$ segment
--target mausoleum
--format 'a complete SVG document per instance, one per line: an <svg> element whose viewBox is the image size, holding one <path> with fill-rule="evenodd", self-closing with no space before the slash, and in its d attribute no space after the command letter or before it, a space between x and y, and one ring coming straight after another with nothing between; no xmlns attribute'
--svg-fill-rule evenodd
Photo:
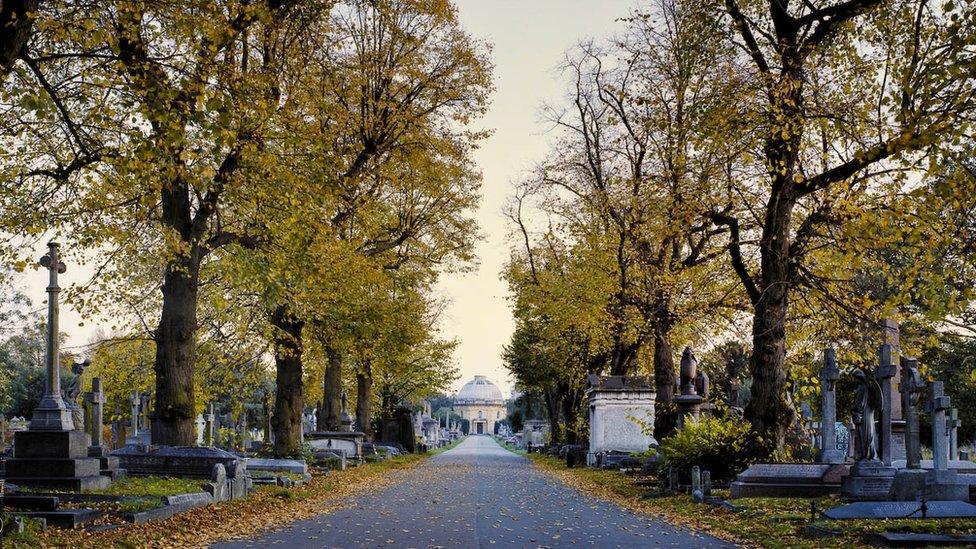
<svg viewBox="0 0 976 549"><path fill-rule="evenodd" d="M507 405L499 388L484 376L477 376L472 380L466 383L460 390L455 398L453 408L462 418L469 421L469 434L493 434L495 430L495 425L505 418L507 414Z"/></svg>

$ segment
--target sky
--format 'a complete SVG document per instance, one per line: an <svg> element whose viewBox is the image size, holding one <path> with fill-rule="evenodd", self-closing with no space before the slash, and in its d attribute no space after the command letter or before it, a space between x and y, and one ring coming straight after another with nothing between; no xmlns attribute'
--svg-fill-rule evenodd
<svg viewBox="0 0 976 549"><path fill-rule="evenodd" d="M512 384L502 363L501 354L515 326L509 307L507 287L499 277L509 252L507 221L502 212L513 181L545 157L550 140L549 129L539 116L543 103L557 104L566 90L557 69L566 52L582 40L605 38L620 30L622 24L616 20L627 15L637 2L633 0L455 0L463 26L474 38L491 44L495 87L489 112L475 127L494 131L475 153L475 160L483 174L482 201L476 217L484 237L475 248L479 261L476 269L464 275L448 275L437 285L440 296L450 301L442 321L443 336L460 341L454 356L461 376L453 386L455 390L476 375L485 375L508 394ZM100 326L97 322L83 323L77 311L61 306L61 330L68 334L67 350L77 349L89 342ZM38 270L25 273L21 286L39 309L44 307L47 274ZM85 282L92 274L91 268L69 266L60 286ZM39 244L37 258L46 251L44 244Z"/></svg>
<svg viewBox="0 0 976 549"><path fill-rule="evenodd" d="M499 277L509 253L507 220L502 214L513 181L546 156L550 139L548 125L541 120L540 109L544 103L558 103L565 95L564 82L559 78L557 69L566 52L583 40L609 37L620 30L622 24L615 20L627 15L637 3L633 0L457 0L462 25L474 37L492 44L495 90L490 110L481 123L494 132L474 155L483 174L482 203L476 217L486 238L476 248L480 264L476 271L463 276L453 276L442 281L440 288L451 301L443 325L444 335L460 340L455 355L461 374L455 389L476 375L485 375L508 394L511 383L500 356L515 327L507 299L507 287Z"/></svg>

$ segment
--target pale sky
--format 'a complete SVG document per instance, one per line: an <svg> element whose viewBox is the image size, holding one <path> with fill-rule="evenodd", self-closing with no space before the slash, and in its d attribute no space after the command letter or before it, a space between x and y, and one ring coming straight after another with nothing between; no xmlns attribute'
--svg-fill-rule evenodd
<svg viewBox="0 0 976 549"><path fill-rule="evenodd" d="M485 239L475 247L480 262L477 270L464 276L454 275L444 278L438 286L442 296L451 300L443 321L443 335L461 341L454 356L462 375L454 386L455 390L475 375L485 375L508 394L511 382L501 362L501 353L514 328L505 283L499 277L510 248L507 240L508 228L502 210L514 179L545 157L549 140L548 127L540 120L540 107L546 102L558 102L565 90L556 70L566 51L582 40L608 37L621 29L622 24L614 20L627 15L639 3L635 0L456 0L464 28L476 38L491 43L495 86L490 112L476 125L495 131L474 155L484 175L481 206L476 216ZM100 326L94 323L82 324L77 312L62 305L61 329L69 335L68 348L86 344ZM22 287L38 309L44 308L46 272L28 271L22 279ZM69 266L69 270L62 278L62 287L87 280L92 270ZM40 243L37 258L45 252L45 246Z"/></svg>
<svg viewBox="0 0 976 549"><path fill-rule="evenodd" d="M477 271L465 276L446 279L439 285L453 301L447 312L444 325L445 335L458 338L461 343L454 354L462 374L455 389L477 374L486 376L508 394L511 382L501 360L501 353L515 326L507 299L507 288L499 275L508 256L508 227L502 211L513 180L545 157L550 139L547 125L541 122L540 107L545 102L557 102L564 96L565 88L556 71L566 51L582 40L608 37L623 28L616 20L627 15L638 3L633 0L457 0L463 26L475 37L493 43L494 80L496 89L490 111L481 123L495 132L474 156L483 173L482 202L477 218L485 238L476 248L481 263Z"/></svg>

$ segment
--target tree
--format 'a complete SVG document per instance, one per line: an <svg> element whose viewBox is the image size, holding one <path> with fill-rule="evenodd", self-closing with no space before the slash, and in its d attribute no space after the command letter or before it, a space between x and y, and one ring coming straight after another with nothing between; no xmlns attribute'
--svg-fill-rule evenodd
<svg viewBox="0 0 976 549"><path fill-rule="evenodd" d="M791 294L802 286L809 242L826 226L844 223L837 210L849 196L868 198L881 185L912 186L906 174L926 170L922 160L953 150L957 137L965 132L974 106L973 76L967 69L975 36L973 6L949 3L937 6L923 0L907 0L887 3L876 0L856 0L832 2L773 2L764 7L725 0L725 12L735 31L729 37L750 58L758 155L754 177L745 180L742 205L735 215L716 214L715 219L730 229L729 258L749 296L753 308L752 397L746 410L754 432L764 436L764 452L782 447L792 413L785 397L787 330ZM747 242L739 238L739 212L758 211L755 255L744 251Z"/></svg>

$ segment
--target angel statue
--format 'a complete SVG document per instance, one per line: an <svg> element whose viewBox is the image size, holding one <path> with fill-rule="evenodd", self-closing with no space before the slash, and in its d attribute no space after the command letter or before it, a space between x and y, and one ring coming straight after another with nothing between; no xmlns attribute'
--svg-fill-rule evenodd
<svg viewBox="0 0 976 549"><path fill-rule="evenodd" d="M876 380L866 374L865 370L855 370L854 375L857 384L852 415L853 422L856 428L855 453L856 460L877 460L878 456L876 438L876 424L875 420L876 412L883 407L883 396L880 386Z"/></svg>

